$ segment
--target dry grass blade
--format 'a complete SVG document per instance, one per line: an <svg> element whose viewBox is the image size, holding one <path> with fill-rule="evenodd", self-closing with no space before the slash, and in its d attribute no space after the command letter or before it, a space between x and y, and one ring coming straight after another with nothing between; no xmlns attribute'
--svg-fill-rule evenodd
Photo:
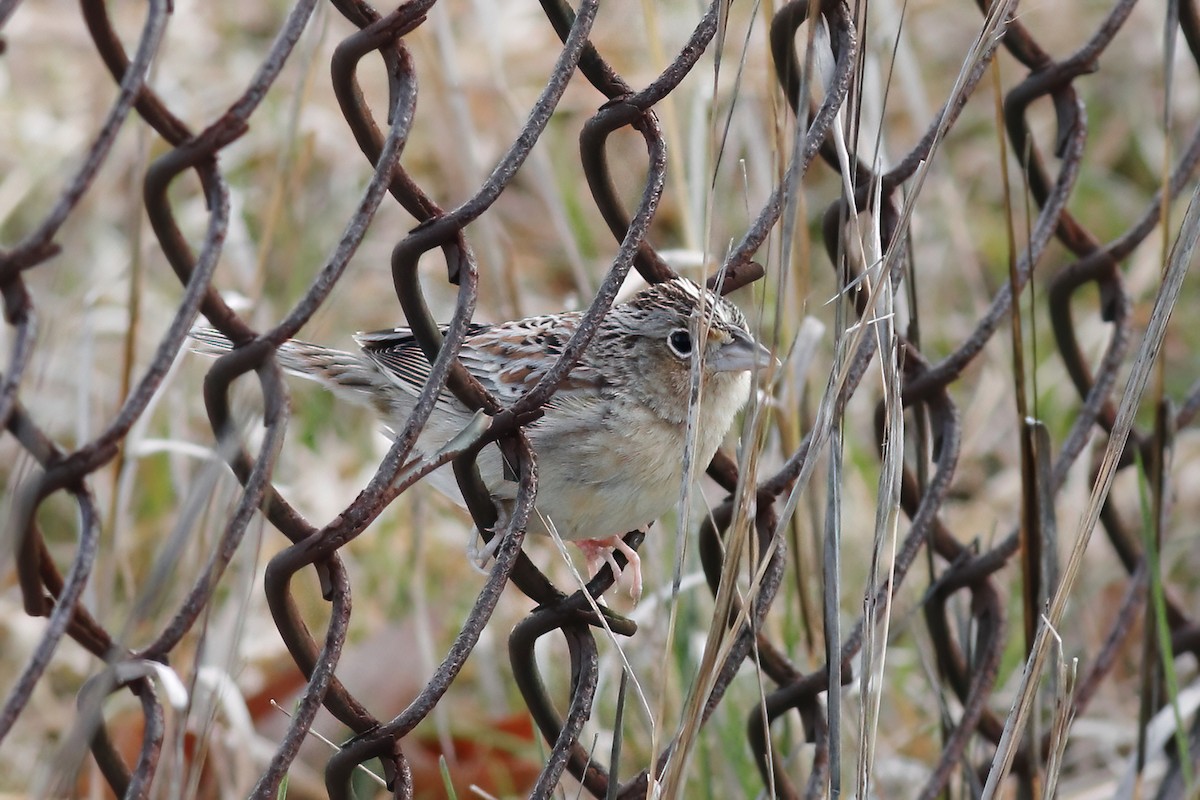
<svg viewBox="0 0 1200 800"><path fill-rule="evenodd" d="M817 461L815 456L823 451L829 438L834 402L844 389L849 378L847 362L841 369L832 372L819 406L812 430L810 453L791 489L780 513L781 528L795 512L801 493L806 486ZM1013 0L1002 0L990 8L986 19L964 60L949 96L946 107L950 108L961 99L969 74L993 53L1003 34L1016 4ZM896 230L908 230L917 200L931 164L943 139L949 123L949 115L943 114L927 156L917 169L901 210ZM874 287L868 297L868 305L872 307L876 300L872 295L881 283L887 281L903 250L896 242L887 242L887 254L877 270ZM868 326L859 326L853 329L847 349L851 352L856 351ZM785 223L785 252L788 241L786 234L788 229Z"/></svg>
<svg viewBox="0 0 1200 800"><path fill-rule="evenodd" d="M894 572L900 512L900 495L905 453L905 438L901 370L897 355L894 296L890 284L882 287L872 326L876 335L884 417L884 431L880 473L877 488L874 541L872 547L864 600L866 608L862 657L863 695L860 718L857 797L871 797L879 717L885 689L885 670L894 586ZM878 222L880 214L877 204L874 210L870 253L874 256L883 253ZM886 585L888 589L878 604L875 586ZM878 205L880 193L876 192L875 197Z"/></svg>
<svg viewBox="0 0 1200 800"><path fill-rule="evenodd" d="M1016 234L1012 193L1010 184L1006 140L1004 133L1004 114L999 61L993 60L991 72L994 79L994 111L996 123L998 153L1005 212L1009 284L1012 295L1010 323L1013 389L1019 432L1021 475L1022 481L1020 539L1025 642L1026 656L1031 648L1041 614L1040 598L1042 591L1040 513L1037 483L1038 468L1035 459L1037 452L1033 439L1034 433L1030 423L1029 394L1026 383L1025 348ZM1027 184L1023 196L1028 199Z"/></svg>
<svg viewBox="0 0 1200 800"><path fill-rule="evenodd" d="M1063 764L1063 758L1068 741L1070 728L1075 718L1074 699L1077 681L1078 659L1072 659L1068 662L1063 652L1062 639L1053 630L1055 642L1056 681L1057 689L1054 698L1054 711L1050 734L1049 757L1046 763L1044 797L1053 798L1057 796L1057 787Z"/></svg>
<svg viewBox="0 0 1200 800"><path fill-rule="evenodd" d="M829 434L822 572L822 614L828 682L826 701L828 720L829 795L836 798L841 792L842 691L841 670L842 665L841 650L842 645L840 600L841 580L842 487L845 473L843 467L844 460L843 431L840 414L836 414L831 421ZM840 337L840 344L845 342L845 337Z"/></svg>
<svg viewBox="0 0 1200 800"><path fill-rule="evenodd" d="M1160 400L1155 407L1155 431L1152 443L1151 464L1146 469L1139 454L1139 497L1142 514L1143 550L1149 573L1149 601L1146 605L1143 636L1143 652L1138 739L1135 760L1139 780L1148 756L1149 723L1156 710L1165 705L1174 715L1174 737L1175 753L1183 783L1189 787L1194 787L1192 758L1189 752L1188 734L1179 702L1180 690L1166 609L1163 582L1163 566L1161 556L1167 504L1166 494L1170 471L1170 457L1174 426L1168 403Z"/></svg>
<svg viewBox="0 0 1200 800"><path fill-rule="evenodd" d="M724 539L725 553L719 586L700 664L688 690L687 699L676 734L675 745L664 768L660 790L665 797L683 796L688 775L687 768L699 738L704 708L714 688L720 670L747 620L761 585L769 559L778 546L778 538L773 538L770 548L765 554L756 552L754 537L755 527L755 492L758 476L759 442L766 419L762 405L754 402L745 425L746 430L733 515ZM751 569L749 585L744 594L738 588L738 576L742 569L743 559L751 565L757 564L757 570ZM735 600L741 601L738 613L734 614Z"/></svg>
<svg viewBox="0 0 1200 800"><path fill-rule="evenodd" d="M1193 193L1163 279L1157 293L1148 326L1134 360L1131 375L1124 391L1114 426L1086 509L1078 525L1074 544L1045 621L1039 630L1024 670L1016 700L1007 718L1003 734L982 795L983 800L994 799L1009 770L1028 717L1051 643L1051 629L1060 623L1082 567L1083 557L1100 515L1101 507L1112 486L1118 462L1125 448L1141 398L1162 346L1167 326L1200 236L1200 185Z"/></svg>

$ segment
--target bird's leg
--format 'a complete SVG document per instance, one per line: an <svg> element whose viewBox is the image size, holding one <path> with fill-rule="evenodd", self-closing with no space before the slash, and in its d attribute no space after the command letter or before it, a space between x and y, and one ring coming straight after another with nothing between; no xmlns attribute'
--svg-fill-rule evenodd
<svg viewBox="0 0 1200 800"><path fill-rule="evenodd" d="M630 579L630 594L636 602L640 597L642 589L640 558L636 550L629 546L620 536L615 535L604 539L589 539L579 540L575 543L585 555L589 576L593 576L605 563L611 567L615 576L622 577L624 574L614 556L614 550L626 555L628 572Z"/></svg>
<svg viewBox="0 0 1200 800"><path fill-rule="evenodd" d="M487 563L493 558L500 545L503 538L503 532L508 525L509 514L506 504L500 503L498 507L498 518L495 524L489 530L493 537L488 541L484 542L482 533L479 529L474 530L467 548L467 555L472 565L481 572L485 572Z"/></svg>

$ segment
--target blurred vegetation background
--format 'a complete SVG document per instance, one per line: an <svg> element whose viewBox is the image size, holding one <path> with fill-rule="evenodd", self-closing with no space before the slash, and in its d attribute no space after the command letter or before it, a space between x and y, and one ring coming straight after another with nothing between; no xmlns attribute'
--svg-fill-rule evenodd
<svg viewBox="0 0 1200 800"><path fill-rule="evenodd" d="M68 451L86 441L115 413L166 328L182 294L146 222L140 186L148 164L169 148L133 117L58 239L62 253L25 276L38 316L35 350L18 395L46 433ZM254 326L273 326L303 293L333 249L371 174L339 111L328 80L332 49L355 28L321 4L245 135L220 154L233 211L214 283ZM83 601L101 623L135 645L164 624L205 562L238 496L238 482L216 455L200 391L208 360L185 351L113 463L88 478L103 515L101 550ZM794 126L773 76L765 34L774 4L731 3L721 37L683 84L656 108L671 150L666 192L649 237L678 270L700 280L713 270L779 180ZM170 746L156 796L244 797L269 759L303 681L272 624L260 586L266 561L287 542L259 519L236 556L201 624L172 655L171 666L194 694L188 711L169 714ZM513 139L561 48L536 3L444 0L408 39L420 81L416 121L401 163L447 208L472 195ZM382 719L403 710L452 641L485 580L464 556L472 525L467 514L426 486L416 486L342 551L354 591L354 618L337 676ZM586 190L578 156L578 130L605 98L574 79L532 156L492 209L466 231L479 259L481 322L587 306L617 248ZM1008 275L1010 222L1023 242L1028 201L1017 168L998 151L994 88L986 78L937 152L915 206L911 234L925 353L938 358L961 344ZM0 244L16 242L44 216L117 95L73 3L20 3L3 27L0 84ZM1068 208L1103 242L1124 234L1162 184L1163 162L1179 151L1200 120L1196 67L1181 44L1175 46L1168 123L1163 4L1139 3L1092 75L1074 82L1089 115L1086 160ZM641 550L647 593L635 607L619 586L607 601L641 625L633 640L601 640L601 685L584 744L608 757L623 660L651 702L625 705L622 774L642 769L676 728L700 663L713 606L694 547L686 550L681 591L672 597L675 520L655 525ZM459 681L405 745L420 797L447 796L439 758L461 798L473 783L495 796L523 796L547 752L511 682L505 638L533 605L515 589L507 591ZM969 2L871 0L863 45L861 147L887 164L910 150L949 95L982 21ZM818 160L803 178L795 253L766 255L767 279L734 295L765 339L789 340L807 315L827 328L807 376L787 372L767 402L773 414L759 454L761 475L779 466L810 425L834 357L836 281L821 245L820 214L842 191L842 179ZM1010 338L997 334L952 389L965 437L943 521L965 543L985 550L1020 522L1022 476ZM197 130L223 111L257 68L290 4L176 1L150 85ZM905 583L894 600L872 773L877 797L913 797L941 751L943 718L959 707L939 680L922 614L929 576ZM292 419L273 482L295 507L318 524L338 514L369 480L390 443L372 416L301 381L291 381ZM0 793L36 796L62 771L77 772L77 796L105 796L95 765L65 756L78 690L101 665L68 638L0 748ZM1142 634L1133 632L1070 738L1057 789L1062 797L1112 797L1137 748ZM874 534L880 464L873 417L883 389L875 369L848 405L844 426L841 613L847 627L862 613ZM348 349L352 332L404 324L388 267L391 249L415 221L385 200L346 272L301 338ZM798 544L766 633L807 673L824 663L820 617L823 478L803 493L792 523ZM653 79L684 43L703 10L698 2L605 2L591 40L635 88ZM746 713L762 700L762 679L747 666L701 735L687 797L757 797L765 790L744 735ZM1187 427L1176 438L1161 559L1163 584L1180 609L1200 608L1200 439ZM1130 579L1106 542L1095 536L1060 634L1065 658L1095 658ZM1022 299L1033 410L1059 444L1080 404L1052 345L1043 284L1037 276ZM24 614L7 532L0 540L0 686L7 693L38 644L45 621ZM1018 17L1056 59L1072 52L1110 10L1103 3L1065 0L1021 4ZM1166 395L1184 398L1200 374L1200 335L1190 316L1200 298L1189 280L1164 344ZM1024 665L1019 564L1015 560L997 575L1009 621L1005 654L990 708L1004 718ZM1169 222L1122 264L1140 339L1163 265L1163 237L1175 236L1184 201ZM1054 502L1066 556L1094 478L1093 459L1083 456ZM61 568L73 559L78 527L74 507L60 496L42 506L37 520ZM321 797L328 747L310 736L288 777L288 797ZM0 436L0 519L10 519L16 488L35 467L13 436ZM641 137L623 132L608 153L631 209L646 169ZM190 241L200 241L208 218L198 181L189 174L172 186L174 209ZM132 758L143 724L135 698L123 697L104 709L118 747ZM861 698L856 682L843 692L843 785L852 787ZM772 730L797 782L808 774L811 748L797 719ZM448 320L456 297L435 250L421 265L436 316ZM1094 302L1075 314L1082 345L1094 359L1111 336ZM574 581L552 544L531 541L525 551L564 589ZM553 692L564 698L570 677L565 648L553 643L540 654ZM329 610L312 578L294 592L313 631L322 631ZM1140 519L1137 470L1122 472L1112 495L1123 516ZM142 4L114 3L109 10L128 47L141 27ZM388 95L382 67L369 58L359 80L376 110ZM1055 110L1044 99L1032 111L1035 138L1052 150ZM236 410L252 437L262 398L247 380ZM1008 89L1026 73L1004 50L997 57L999 83ZM1197 662L1191 654L1175 661L1179 684L1196 696ZM348 731L321 715L313 730L338 742ZM1070 259L1053 244L1038 266L1050 273ZM1010 215L1002 189L1007 167L1018 195ZM976 795L960 775L948 795ZM709 483L696 508L724 497ZM988 752L979 741L967 753L975 764ZM12 329L3 328L0 349L12 348Z"/></svg>

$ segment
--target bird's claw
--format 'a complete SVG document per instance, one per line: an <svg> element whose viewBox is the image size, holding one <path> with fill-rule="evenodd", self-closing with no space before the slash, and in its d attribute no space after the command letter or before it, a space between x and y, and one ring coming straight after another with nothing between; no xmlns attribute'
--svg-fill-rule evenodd
<svg viewBox="0 0 1200 800"><path fill-rule="evenodd" d="M482 573L486 573L486 566L494 557L503 537L493 529L491 539L485 541L481 532L476 531L476 535L471 537L467 550L468 560L472 566Z"/></svg>
<svg viewBox="0 0 1200 800"><path fill-rule="evenodd" d="M619 578L628 573L630 580L630 594L636 603L640 599L642 584L640 557L635 549L631 547L619 536L614 535L605 539L588 539L577 541L576 544L585 555L589 576L593 576L606 564L611 567L615 577ZM614 553L618 551L627 557L627 570L622 570L615 558Z"/></svg>

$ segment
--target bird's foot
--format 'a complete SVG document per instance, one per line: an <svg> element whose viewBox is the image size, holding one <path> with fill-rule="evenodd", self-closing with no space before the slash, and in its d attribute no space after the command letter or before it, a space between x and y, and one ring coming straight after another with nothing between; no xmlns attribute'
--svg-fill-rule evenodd
<svg viewBox="0 0 1200 800"><path fill-rule="evenodd" d="M614 552L619 551L627 557L627 569L630 580L630 594L636 603L640 598L642 586L640 555L619 536L614 535L605 539L585 539L574 542L585 555L589 576L593 576L606 564L612 568L613 574L619 578L624 576L625 572L620 567L614 556Z"/></svg>
<svg viewBox="0 0 1200 800"><path fill-rule="evenodd" d="M467 548L468 562L480 572L486 574L487 563L492 560L503 538L497 531L500 527L498 524L492 532L492 537L490 541L485 541L481 533L476 530L471 538Z"/></svg>

